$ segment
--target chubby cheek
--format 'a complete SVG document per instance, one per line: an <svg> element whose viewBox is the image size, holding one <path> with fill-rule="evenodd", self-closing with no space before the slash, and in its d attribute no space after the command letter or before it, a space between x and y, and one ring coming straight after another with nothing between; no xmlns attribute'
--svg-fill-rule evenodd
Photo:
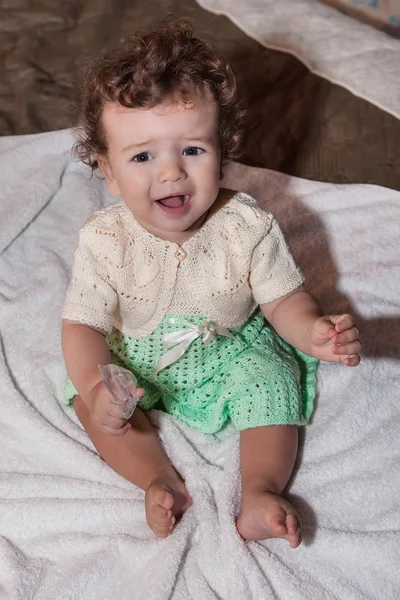
<svg viewBox="0 0 400 600"><path fill-rule="evenodd" d="M133 198L139 197L143 199L149 199L151 196L151 180L147 177L140 177L125 173L121 180L121 186L124 193L123 195Z"/></svg>
<svg viewBox="0 0 400 600"><path fill-rule="evenodd" d="M199 181L209 190L219 188L220 182L220 165L213 161L212 165L207 165L202 171L199 175Z"/></svg>
<svg viewBox="0 0 400 600"><path fill-rule="evenodd" d="M219 170L214 178L209 180L206 185L207 193L208 196L212 196L215 200L219 192L221 181L220 177L220 173Z"/></svg>

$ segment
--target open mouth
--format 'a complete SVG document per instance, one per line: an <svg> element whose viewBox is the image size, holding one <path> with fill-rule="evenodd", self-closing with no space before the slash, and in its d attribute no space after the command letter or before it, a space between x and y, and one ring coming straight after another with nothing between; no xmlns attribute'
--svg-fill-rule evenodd
<svg viewBox="0 0 400 600"><path fill-rule="evenodd" d="M190 209L191 199L191 195L172 195L156 200L156 203L160 208L163 212L169 215L182 215L187 213Z"/></svg>
<svg viewBox="0 0 400 600"><path fill-rule="evenodd" d="M160 204L165 207L172 208L179 208L183 206L189 199L189 195L172 195L174 196L170 196L163 198L162 198L156 201L159 205Z"/></svg>

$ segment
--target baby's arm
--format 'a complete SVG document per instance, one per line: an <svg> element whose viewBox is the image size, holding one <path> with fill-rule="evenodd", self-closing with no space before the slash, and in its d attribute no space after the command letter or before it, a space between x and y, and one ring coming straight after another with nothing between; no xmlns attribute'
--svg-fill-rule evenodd
<svg viewBox="0 0 400 600"><path fill-rule="evenodd" d="M113 435L122 435L132 426L123 417L123 407L113 402L112 396L103 383L103 378L99 370L99 364L107 364L111 362L109 349L104 335L99 331L88 326L64 319L62 329L62 343L64 358L68 373L82 400L89 409L91 418L94 424L100 431ZM141 389L136 392L143 393Z"/></svg>
<svg viewBox="0 0 400 600"><path fill-rule="evenodd" d="M301 286L291 293L274 301L260 306L264 315L281 337L290 344L299 350L318 359L330 362L342 362L347 366L357 366L360 361L359 353L361 346L359 340L359 334L352 316L347 314L339 315L323 316L319 307L312 295Z"/></svg>
<svg viewBox="0 0 400 600"><path fill-rule="evenodd" d="M62 346L66 367L70 378L75 387L78 391L83 401L87 404L87 400L91 390L102 380L102 376L97 365L110 363L110 352L104 335L99 331L88 326L64 319L62 326Z"/></svg>
<svg viewBox="0 0 400 600"><path fill-rule="evenodd" d="M192 502L185 485L170 463L151 424L140 409L136 409L129 422L114 416L122 411L122 406L112 402L110 393L104 384L97 365L110 363L110 352L104 335L96 329L64 319L62 330L62 343L65 361L69 375L80 395L74 403L76 413L102 458L120 475L146 492L145 501L147 522L158 537L166 537L171 533L174 523L186 510ZM136 388L135 394L143 393L143 389Z"/></svg>

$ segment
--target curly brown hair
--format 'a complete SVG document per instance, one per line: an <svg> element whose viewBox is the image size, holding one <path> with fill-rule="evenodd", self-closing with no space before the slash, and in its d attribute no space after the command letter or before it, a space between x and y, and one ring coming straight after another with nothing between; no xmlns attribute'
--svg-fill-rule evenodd
<svg viewBox="0 0 400 600"><path fill-rule="evenodd" d="M141 31L129 38L125 44L113 52L102 56L87 67L84 79L78 124L75 130L77 140L74 146L74 154L93 170L98 167L97 156L107 153L107 143L101 120L104 105L109 102L119 102L122 106L130 108L151 108L175 94L183 96L190 90L201 92L208 90L215 99L219 112L219 134L222 159L225 163L240 156L245 111L237 97L237 87L234 75L227 61L215 52L209 43L194 37L191 23L183 19L165 23L150 31Z"/></svg>

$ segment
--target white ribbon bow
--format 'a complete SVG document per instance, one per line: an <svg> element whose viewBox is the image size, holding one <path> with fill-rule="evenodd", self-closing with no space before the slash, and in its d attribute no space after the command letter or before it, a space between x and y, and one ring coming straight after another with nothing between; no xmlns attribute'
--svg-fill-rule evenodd
<svg viewBox="0 0 400 600"><path fill-rule="evenodd" d="M189 329L169 333L164 335L162 339L163 345L166 349L173 348L161 356L158 362L156 372L157 373L171 364L175 362L183 355L194 340L203 335L203 341L206 345L213 341L216 335L222 335L238 341L228 329L222 326L217 326L207 320L197 326L187 321L185 321Z"/></svg>

